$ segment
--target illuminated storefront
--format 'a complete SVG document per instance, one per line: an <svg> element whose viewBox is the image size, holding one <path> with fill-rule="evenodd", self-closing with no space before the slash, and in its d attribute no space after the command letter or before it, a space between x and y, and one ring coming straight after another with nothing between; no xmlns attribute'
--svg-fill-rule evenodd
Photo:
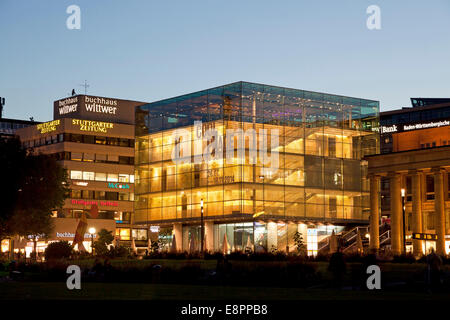
<svg viewBox="0 0 450 320"><path fill-rule="evenodd" d="M368 186L366 178L367 164L361 160L363 156L376 153L379 147L378 130L379 105L376 101L242 82L227 85L137 107L136 117L135 184L135 225L148 226L152 225L172 226L178 250L198 250L201 236L200 225L202 210L205 224L205 245L208 250L244 250L249 247L256 251L285 250L293 245L292 235L297 231L303 233L306 244L308 235L307 229L313 229L310 238L317 234L320 226L339 226L368 223ZM309 240L311 250L314 254L314 242Z"/></svg>

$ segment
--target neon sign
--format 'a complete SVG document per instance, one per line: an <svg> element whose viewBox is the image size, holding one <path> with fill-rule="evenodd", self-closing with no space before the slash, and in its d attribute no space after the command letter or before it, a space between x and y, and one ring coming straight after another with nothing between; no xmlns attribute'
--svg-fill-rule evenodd
<svg viewBox="0 0 450 320"><path fill-rule="evenodd" d="M74 119L73 120L72 118L72 123L73 125L77 125L80 127L80 131L97 132L107 133L107 129L111 129L114 128L114 123L95 121Z"/></svg>
<svg viewBox="0 0 450 320"><path fill-rule="evenodd" d="M78 205L91 205L108 206L112 206L116 207L118 206L118 202L114 201L102 201L88 200L84 200L72 199L71 202L71 204Z"/></svg>
<svg viewBox="0 0 450 320"><path fill-rule="evenodd" d="M119 189L130 189L130 186L128 184L112 183L108 183L108 188Z"/></svg>
<svg viewBox="0 0 450 320"><path fill-rule="evenodd" d="M56 120L52 121L40 124L37 125L37 128L40 132L42 134L50 132L56 131L56 127L60 124L60 120Z"/></svg>

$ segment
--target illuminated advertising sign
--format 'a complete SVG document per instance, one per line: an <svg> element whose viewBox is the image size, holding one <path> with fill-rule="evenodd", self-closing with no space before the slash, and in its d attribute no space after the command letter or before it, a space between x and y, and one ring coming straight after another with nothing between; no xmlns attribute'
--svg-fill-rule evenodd
<svg viewBox="0 0 450 320"><path fill-rule="evenodd" d="M75 233L67 232L56 232L56 237L61 238L69 238L73 239L75 237ZM91 234L87 233L85 233L84 236L84 238L90 238L92 237ZM98 236L95 234L93 234L93 237L94 239Z"/></svg>
<svg viewBox="0 0 450 320"><path fill-rule="evenodd" d="M433 128L437 128L445 126L450 126L450 120L437 120L439 121L435 121L416 123L400 125L382 126L381 127L381 134L386 134L409 131L425 129Z"/></svg>
<svg viewBox="0 0 450 320"><path fill-rule="evenodd" d="M80 131L94 132L98 132L107 133L107 129L111 129L115 127L113 123L96 121L85 120L73 119L72 122L73 125L79 126Z"/></svg>
<svg viewBox="0 0 450 320"><path fill-rule="evenodd" d="M114 201L105 201L87 200L71 199L71 204L78 205L82 205L87 206L91 205L106 206L112 206L116 207L118 206L118 202Z"/></svg>
<svg viewBox="0 0 450 320"><path fill-rule="evenodd" d="M439 238L438 237L436 234L418 233L413 233L412 235L412 239L420 240L424 240L435 241Z"/></svg>
<svg viewBox="0 0 450 320"><path fill-rule="evenodd" d="M129 184L113 183L109 183L107 184L108 188L119 189L130 189L130 188Z"/></svg>
<svg viewBox="0 0 450 320"><path fill-rule="evenodd" d="M60 120L49 121L51 122L42 123L37 125L37 128L40 132L42 134L50 132L56 131L58 125L59 127L60 123Z"/></svg>
<svg viewBox="0 0 450 320"><path fill-rule="evenodd" d="M70 98L69 98L58 101L58 104L57 104L59 115L62 115L72 113L77 111L78 105L78 97L72 97Z"/></svg>
<svg viewBox="0 0 450 320"><path fill-rule="evenodd" d="M97 113L114 114L115 116L117 109L118 101L114 99L103 98L99 97L93 97L85 96L85 107L86 111L91 112Z"/></svg>
<svg viewBox="0 0 450 320"><path fill-rule="evenodd" d="M129 124L134 124L135 113L135 107L145 104L142 102L133 101L85 95L78 95L75 96L55 101L54 104L54 119L69 118L83 119L87 120L100 121ZM93 132L103 127L86 125L86 128L91 127Z"/></svg>
<svg viewBox="0 0 450 320"><path fill-rule="evenodd" d="M394 126L381 126L381 131L382 135L384 133L393 133L398 131L397 125L392 125Z"/></svg>

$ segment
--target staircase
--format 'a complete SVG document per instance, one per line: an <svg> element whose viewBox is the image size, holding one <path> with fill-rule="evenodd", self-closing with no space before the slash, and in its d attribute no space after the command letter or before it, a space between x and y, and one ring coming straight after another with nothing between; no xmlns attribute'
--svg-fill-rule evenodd
<svg viewBox="0 0 450 320"><path fill-rule="evenodd" d="M340 233L336 234L336 236L341 247L342 253L347 253L356 252L358 248L357 245L357 236L359 232L362 244L364 248L368 247L368 239L365 238L365 234L369 232L369 226L358 226L349 230L345 230ZM391 231L389 225L383 225L379 227L379 238L380 248L385 246L390 245L391 235ZM320 241L318 244L318 252L321 254L325 254L329 253L330 247L330 242L331 236L328 236Z"/></svg>

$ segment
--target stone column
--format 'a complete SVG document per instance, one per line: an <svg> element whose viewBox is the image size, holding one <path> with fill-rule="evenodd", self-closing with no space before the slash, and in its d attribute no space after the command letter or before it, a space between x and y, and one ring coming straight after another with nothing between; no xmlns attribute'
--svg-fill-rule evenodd
<svg viewBox="0 0 450 320"><path fill-rule="evenodd" d="M422 191L421 185L422 173L418 171L411 172L412 176L412 228L412 233L422 233L423 228L422 223L423 218L422 217ZM417 257L423 254L422 244L422 240L413 239L412 244L413 242L413 254Z"/></svg>
<svg viewBox="0 0 450 320"><path fill-rule="evenodd" d="M394 255L399 255L403 252L402 239L402 211L401 188L401 175L397 173L390 173L390 197L391 219L391 245L392 251Z"/></svg>
<svg viewBox="0 0 450 320"><path fill-rule="evenodd" d="M434 186L435 198L434 203L435 211L436 233L438 238L436 242L436 253L439 255L446 255L445 244L445 212L444 191L443 174L445 170L438 168L433 170L434 174Z"/></svg>
<svg viewBox="0 0 450 320"><path fill-rule="evenodd" d="M211 221L206 221L205 224L205 250L208 252L214 252L214 223Z"/></svg>
<svg viewBox="0 0 450 320"><path fill-rule="evenodd" d="M267 249L270 254L273 245L276 249L278 248L277 243L277 223L273 222L268 222L267 225Z"/></svg>
<svg viewBox="0 0 450 320"><path fill-rule="evenodd" d="M379 218L380 220L379 213L379 188L380 176L372 175L369 177L370 181L370 229L369 248L371 252L377 252L379 249Z"/></svg>
<svg viewBox="0 0 450 320"><path fill-rule="evenodd" d="M175 237L176 246L176 250L177 252L181 252L182 250L183 241L182 234L182 225L181 223L177 223L173 225L173 234Z"/></svg>

